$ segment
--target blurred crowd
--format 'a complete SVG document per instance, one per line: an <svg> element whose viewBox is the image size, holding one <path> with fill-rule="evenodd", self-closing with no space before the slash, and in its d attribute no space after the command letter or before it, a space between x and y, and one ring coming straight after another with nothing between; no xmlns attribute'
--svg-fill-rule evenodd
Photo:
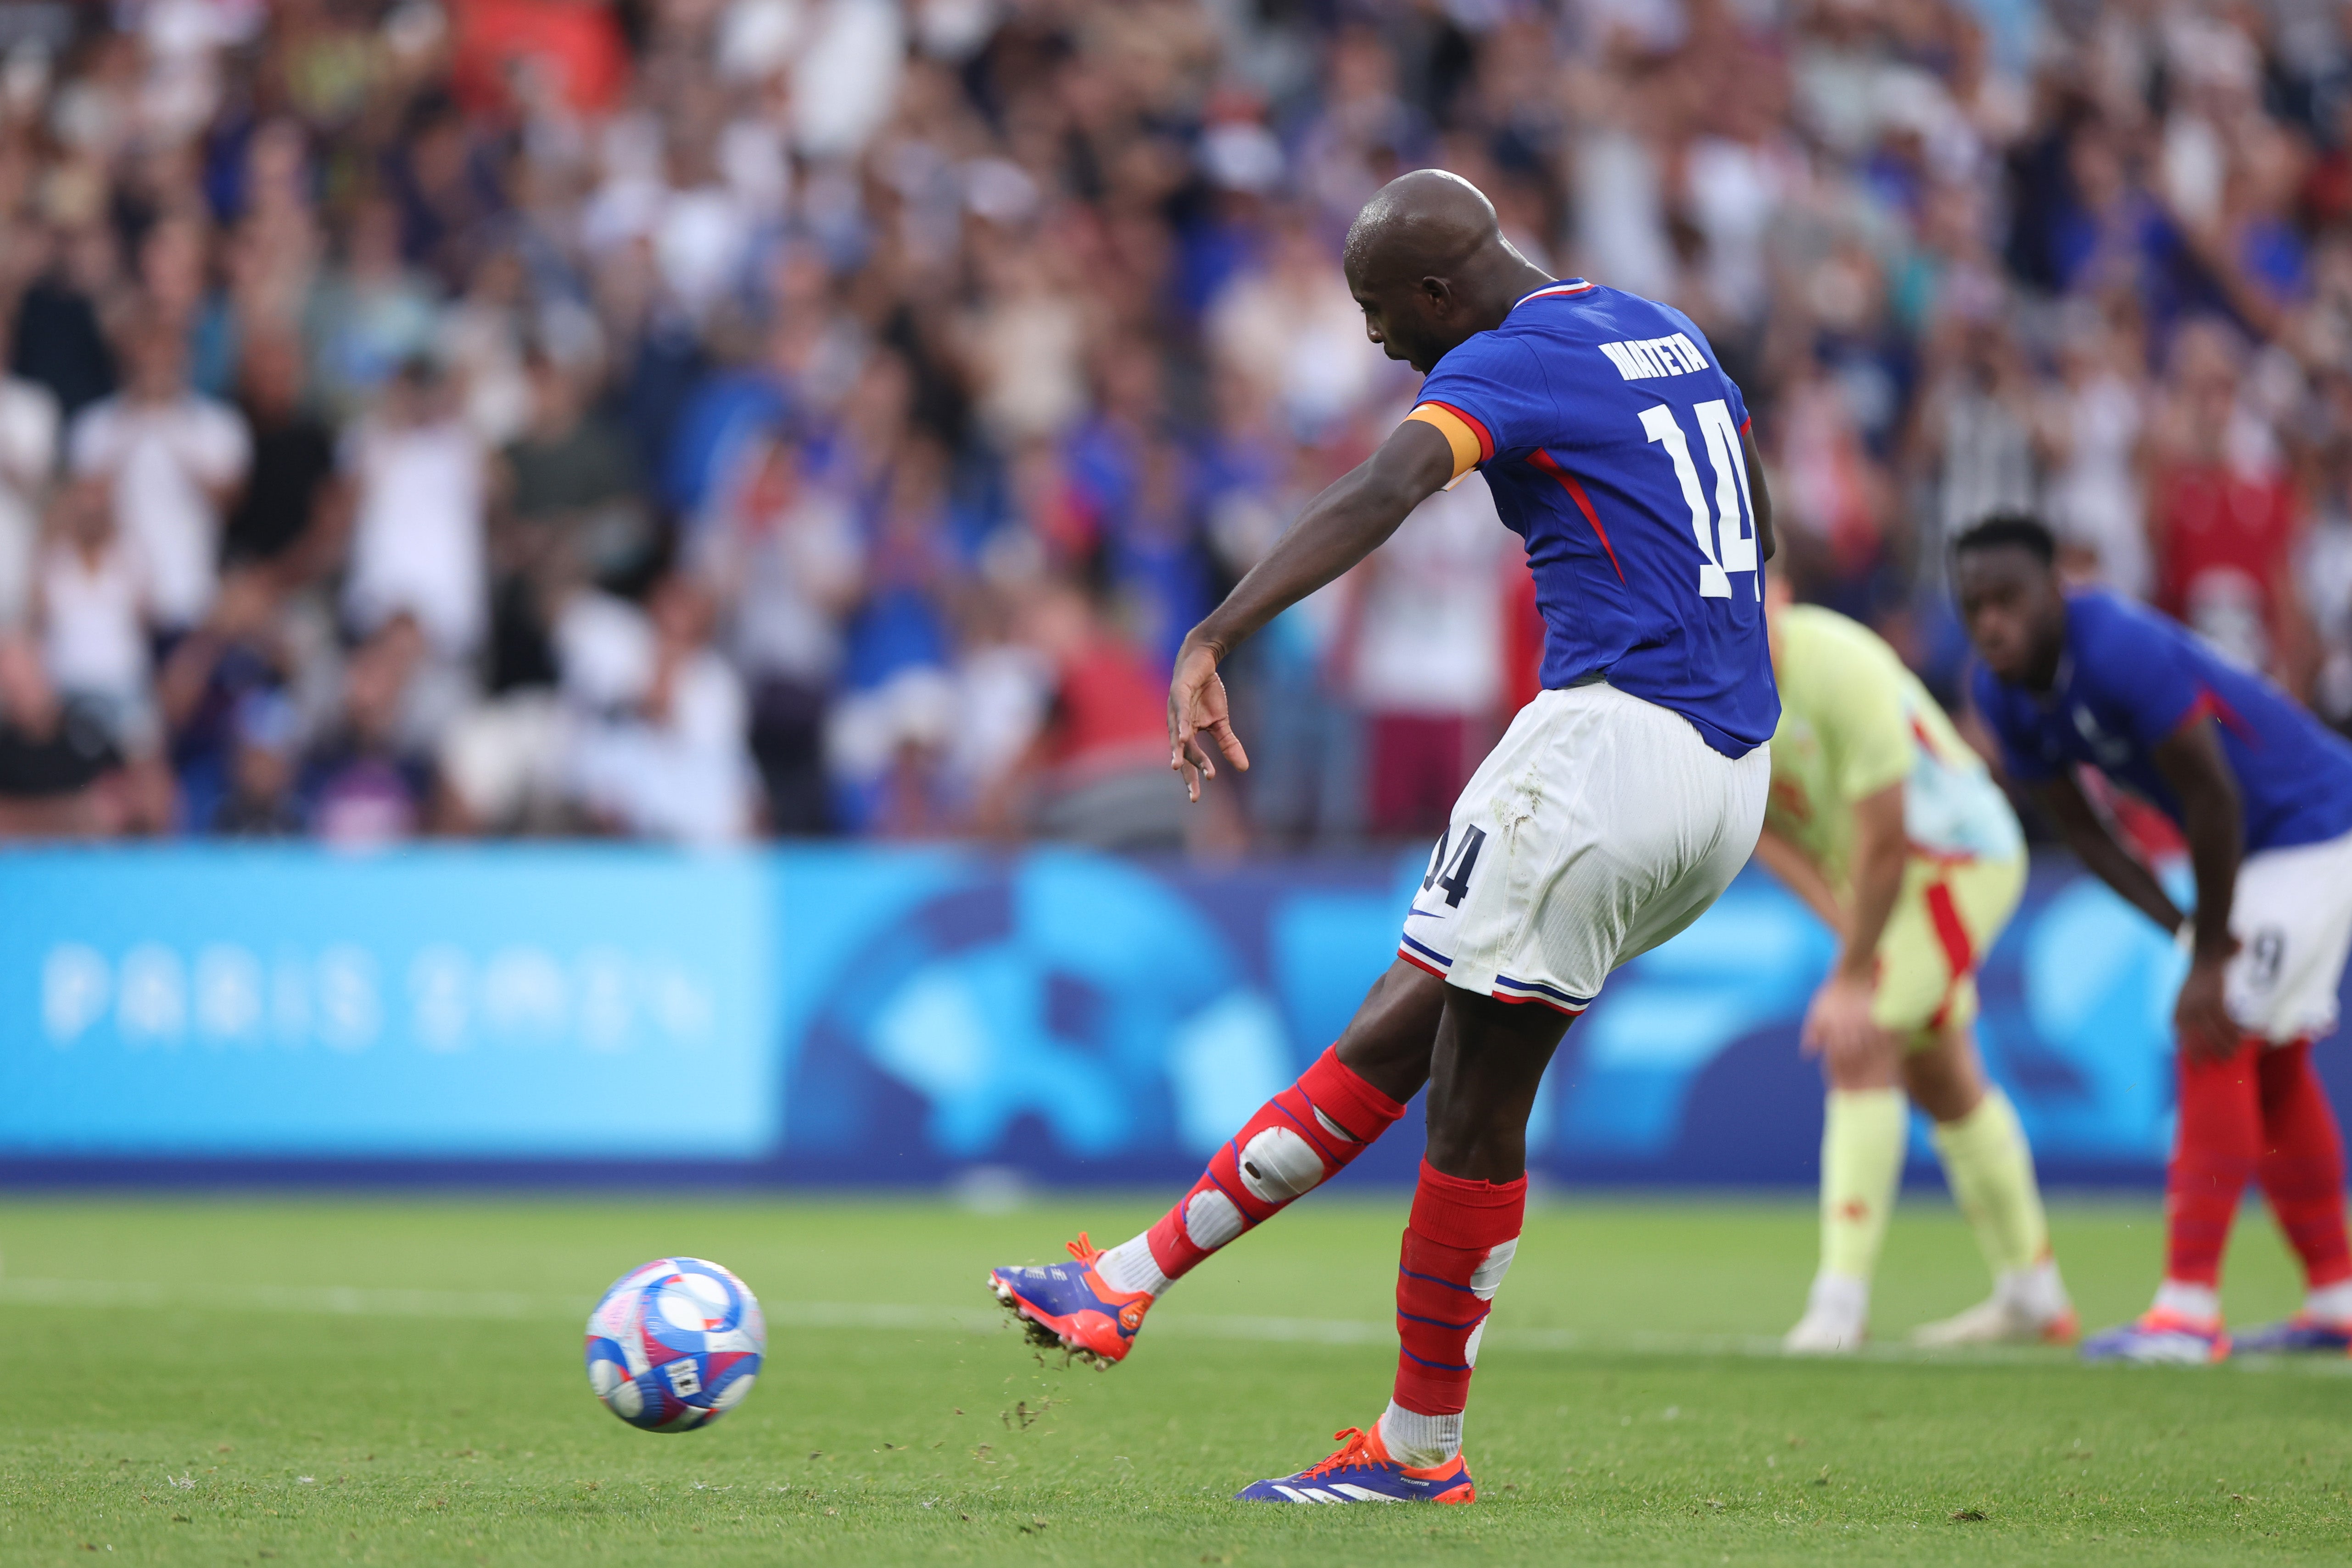
<svg viewBox="0 0 2352 1568"><path fill-rule="evenodd" d="M1335 846L1433 831L1478 756L1532 688L1538 636L1526 570L1477 480L1433 499L1368 564L1276 622L1232 671L1251 770L1188 812L1164 768L1163 679L1177 642L1323 485L1363 456L1409 405L1415 379L1368 343L1336 260L1347 222L1385 178L1435 164L1477 182L1538 265L1674 301L1697 320L1748 393L1799 591L1873 622L1945 691L1962 654L1940 579L1948 534L1991 509L2038 508L2062 535L2073 572L2158 604L2342 724L2352 719L2352 8L2315 0L0 0L0 833L308 836L356 846L425 835L590 833L714 843L760 835L1038 836L1129 848Z"/></svg>

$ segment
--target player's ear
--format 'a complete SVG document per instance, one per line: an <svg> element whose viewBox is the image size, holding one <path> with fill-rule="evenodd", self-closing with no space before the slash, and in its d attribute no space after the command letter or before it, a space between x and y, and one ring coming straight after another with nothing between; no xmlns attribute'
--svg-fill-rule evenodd
<svg viewBox="0 0 2352 1568"><path fill-rule="evenodd" d="M1452 293L1450 285L1445 278L1427 275L1420 280L1419 290L1432 311L1443 315L1450 307Z"/></svg>

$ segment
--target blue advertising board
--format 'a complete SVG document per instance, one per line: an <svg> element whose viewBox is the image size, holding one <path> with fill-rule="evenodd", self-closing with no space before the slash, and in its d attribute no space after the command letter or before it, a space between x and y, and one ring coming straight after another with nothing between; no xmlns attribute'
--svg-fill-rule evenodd
<svg viewBox="0 0 2352 1568"><path fill-rule="evenodd" d="M586 845L429 847L359 859L300 847L31 850L0 857L0 1179L17 1181L203 1178L570 1179L667 1174L755 1182L935 1183L976 1166L1009 1166L1039 1181L1136 1183L1189 1178L1205 1155L1336 1036L1390 956L1422 855L1214 866L1126 861L1081 852L805 847L721 857ZM1688 932L1622 969L1562 1046L1530 1125L1531 1163L1560 1181L1799 1184L1812 1179L1820 1131L1820 1080L1797 1050L1798 1022L1832 952L1829 936L1779 886L1752 869ZM2037 863L2023 905L1985 968L1980 1034L1989 1068L2011 1091L2051 1180L2143 1183L2158 1180L2173 1121L2168 1019L2181 961L2167 938L2067 863ZM1420 1152L1410 1117L1349 1178L1404 1179ZM2352 1079L2325 1050L2321 1067L2341 1101Z"/></svg>
<svg viewBox="0 0 2352 1568"><path fill-rule="evenodd" d="M778 1127L772 876L757 859L692 864L646 852L425 850L363 861L300 849L19 852L0 862L0 1150L13 1156L603 1157L757 1159L774 1148Z"/></svg>

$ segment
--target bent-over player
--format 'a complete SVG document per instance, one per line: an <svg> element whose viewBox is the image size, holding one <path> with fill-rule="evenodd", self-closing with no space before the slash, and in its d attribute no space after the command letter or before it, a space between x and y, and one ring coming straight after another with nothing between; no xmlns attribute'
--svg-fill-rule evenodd
<svg viewBox="0 0 2352 1568"><path fill-rule="evenodd" d="M1777 580L1766 599L1773 664L1783 711L1770 746L1772 786L1758 856L1840 936L1840 955L1809 1008L1802 1040L1829 1079L1821 1159L1822 1258L1804 1315L1784 1340L1792 1354L1854 1351L1867 1333L1870 1284L1900 1181L1908 1135L1906 1096L1928 1113L1946 1176L1995 1277L1993 1296L1968 1312L1915 1331L1914 1343L1934 1345L2072 1340L2077 1323L2052 1257L2030 1150L2013 1108L1983 1076L1974 1040L1977 969L2020 901L2027 871L2024 836L2006 799L1919 680L1876 633L1825 608L1792 604Z"/></svg>
<svg viewBox="0 0 2352 1568"><path fill-rule="evenodd" d="M2265 679L2226 664L2179 625L2104 591L2065 591L2054 570L2053 535L2034 519L2005 516L1982 522L1956 540L1954 572L1960 610L1979 660L1971 692L2015 779L2030 787L2084 864L2143 913L2186 941L2191 961L2176 1002L2179 1123L2168 1173L2166 1271L2149 1312L2084 1343L2088 1359L2211 1362L2230 1354L2218 1294L2221 1257L2245 1184L2258 1180L2306 1274L2305 1309L2294 1319L2243 1336L2240 1350L2344 1352L2352 1343L2352 1249L2347 1249L2344 1155L2336 1119L2308 1057L2313 1038L2332 1031L2352 929L2352 749ZM2087 765L2163 811L2185 834L2197 892L2194 914L2184 915L2148 868L2122 845L2078 785L2074 768Z"/></svg>

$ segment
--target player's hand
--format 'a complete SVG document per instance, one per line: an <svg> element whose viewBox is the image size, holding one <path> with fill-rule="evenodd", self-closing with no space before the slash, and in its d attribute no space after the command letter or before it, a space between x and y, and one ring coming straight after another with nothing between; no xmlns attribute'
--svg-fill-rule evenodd
<svg viewBox="0 0 2352 1568"><path fill-rule="evenodd" d="M2195 958L2176 1000L2174 1021L2181 1051L2192 1059L2220 1061L2233 1055L2242 1043L2244 1035L2229 1015L2225 1004L2227 956Z"/></svg>
<svg viewBox="0 0 2352 1568"><path fill-rule="evenodd" d="M1835 1078L1864 1066L1881 1045L1882 1032L1872 1019L1873 984L1841 972L1833 972L1814 994L1805 1019L1800 1041L1805 1055L1822 1057Z"/></svg>
<svg viewBox="0 0 2352 1568"><path fill-rule="evenodd" d="M1217 670L1217 654L1213 648L1188 638L1177 655L1169 697L1168 720L1171 748L1171 768L1183 779L1190 800L1199 800L1202 779L1216 777L1215 759L1199 741L1203 733L1214 739L1218 749L1237 769L1247 770L1248 758L1231 723L1227 693Z"/></svg>

